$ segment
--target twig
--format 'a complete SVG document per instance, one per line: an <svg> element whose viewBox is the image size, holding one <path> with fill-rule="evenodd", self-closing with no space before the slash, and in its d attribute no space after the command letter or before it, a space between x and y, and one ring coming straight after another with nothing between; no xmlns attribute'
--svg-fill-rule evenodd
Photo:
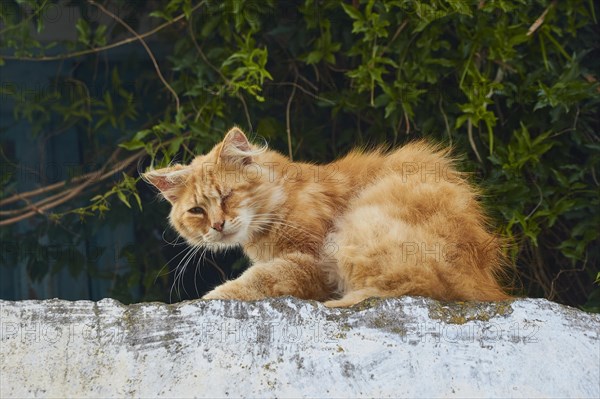
<svg viewBox="0 0 600 399"><path fill-rule="evenodd" d="M411 130L410 123L408 116L408 115L405 109L403 111L404 117L406 124L406 135L409 135Z"/></svg>
<svg viewBox="0 0 600 399"><path fill-rule="evenodd" d="M28 206L21 208L14 209L6 211L0 211L0 215L5 216L16 215L21 214L26 211L30 209L39 209L39 207L49 202L51 202L65 195L73 189L72 187L68 189L52 195L41 200L37 202L33 203L27 198L18 193L14 195L20 198L17 198L21 200L28 204Z"/></svg>
<svg viewBox="0 0 600 399"><path fill-rule="evenodd" d="M63 187L69 183L65 180L60 182L51 184L46 186L23 193L18 193L11 196L0 201L0 206L4 206L22 199L36 196ZM98 173L98 171L94 171L74 178L69 181L76 182L87 179L94 175Z"/></svg>
<svg viewBox="0 0 600 399"><path fill-rule="evenodd" d="M534 181L532 181L534 185L537 189L539 194L539 200L537 204L536 205L525 218L525 220L529 219L537 210L542 204L543 202L544 196L542 191L538 184Z"/></svg>
<svg viewBox="0 0 600 399"><path fill-rule="evenodd" d="M333 105L337 104L335 102L323 97L317 95L313 93L312 93L302 86L298 84L295 82L275 82L266 84L270 85L283 86L287 85L292 86L299 89L300 90L304 93L318 100L320 100L328 103L332 105Z"/></svg>
<svg viewBox="0 0 600 399"><path fill-rule="evenodd" d="M100 52L122 46L140 39L137 37L131 37L111 44L80 51L52 56L30 57L3 55L0 57L7 60L32 61L33 62L62 60ZM185 13L182 13L170 21L164 23L149 31L139 35L139 37L144 38L151 36L169 26L172 25L185 17ZM190 9L193 12L203 5L206 1L202 1Z"/></svg>
<svg viewBox="0 0 600 399"><path fill-rule="evenodd" d="M553 1L536 20L529 28L527 34L525 35L529 36L533 34L543 23L546 16L549 11L556 3L556 1Z"/></svg>
<svg viewBox="0 0 600 399"><path fill-rule="evenodd" d="M444 111L442 105L442 99L440 96L440 100L438 104L439 106L440 111L443 117L446 129L447 135L448 133L449 142L450 146L452 146L453 140L449 124L446 113Z"/></svg>
<svg viewBox="0 0 600 399"><path fill-rule="evenodd" d="M555 284L556 282L563 273L583 272L585 269L587 265L587 254L586 257L581 268L563 269L558 272L556 276L552 279L550 287L550 291L547 297L547 299L552 300L554 296L555 288Z"/></svg>
<svg viewBox="0 0 600 399"><path fill-rule="evenodd" d="M120 162L113 168L98 177L98 172L87 174L92 176L86 180L80 185L59 194L65 194L63 195L54 195L59 198L49 203L47 198L39 202L27 206L22 210L33 209L35 210L8 219L0 220L0 226L12 224L21 221L37 214L53 208L64 203L80 194L87 186L101 181L112 176L117 171L130 164L145 153L145 150L141 150L128 158ZM100 171L106 170L107 165L113 160L111 159L102 167ZM17 199L23 199L23 195L17 194ZM38 206L40 202L45 203L41 206Z"/></svg>
<svg viewBox="0 0 600 399"><path fill-rule="evenodd" d="M577 110L574 119L572 130L575 131L577 126L578 121L580 113L580 109L578 105L577 108Z"/></svg>
<svg viewBox="0 0 600 399"><path fill-rule="evenodd" d="M319 92L318 87L305 77L301 74L298 72L297 71L296 75L307 84L316 92Z"/></svg>
<svg viewBox="0 0 600 399"><path fill-rule="evenodd" d="M290 96L287 103L286 110L286 126L288 146L288 149L290 160L293 161L293 153L291 139L291 130L290 111L292 102L296 91L297 82L297 78L296 76L294 83Z"/></svg>
<svg viewBox="0 0 600 399"><path fill-rule="evenodd" d="M205 63L218 74L225 83L226 83L227 87L231 87L231 81L222 73L220 69L213 65L205 54L195 38L193 27L193 22L191 18L188 25L190 37L194 46ZM244 109L245 115L247 119L248 125L251 131L253 130L250 116L248 108L244 98L241 93L237 93L237 97L241 102Z"/></svg>
<svg viewBox="0 0 600 399"><path fill-rule="evenodd" d="M405 19L395 32L392 38L388 42L382 52L383 55L383 53L388 51L390 46L397 38L407 25L409 21L408 19Z"/></svg>
<svg viewBox="0 0 600 399"><path fill-rule="evenodd" d="M502 82L504 76L504 72L502 68L503 67L498 67L495 78L494 77L493 83L498 83ZM491 98L494 92L493 88L490 88L489 92L486 94L486 98Z"/></svg>
<svg viewBox="0 0 600 399"><path fill-rule="evenodd" d="M399 35L402 31L407 25L408 23L408 19L405 19L403 22L396 31L392 38L388 43L387 46L393 42Z"/></svg>
<svg viewBox="0 0 600 399"><path fill-rule="evenodd" d="M33 209L37 212L29 212L23 215L20 215L13 218L0 221L0 226L4 223L9 224L19 221L27 217L33 216L35 213L39 213L47 209L48 206L57 203L57 205L62 203L65 201L64 197L73 198L69 196L74 192L79 193L86 187L97 179L96 175L105 169L112 162L120 150L115 150L107 162L103 165L101 169L95 173L88 174L90 177L79 186L72 188L49 197L35 203L31 203L23 194L18 193L14 196L28 203L28 206L17 210L5 211L4 214L12 214L25 212L30 209Z"/></svg>
<svg viewBox="0 0 600 399"><path fill-rule="evenodd" d="M152 52L144 40L135 30L119 17L107 9L103 6L97 3L92 0L88 0L88 3L93 5L100 9L103 12L114 19L124 27L139 40L142 45L145 49L151 59L156 71L159 78L167 89L169 90L175 99L176 103L176 108L178 112L180 108L180 102L179 98L177 94L174 90L169 84L163 76L156 60Z"/></svg>
<svg viewBox="0 0 600 399"><path fill-rule="evenodd" d="M17 201L23 198L27 198L37 196L44 193L66 186L69 182L74 183L79 181L88 179L95 175L99 174L106 166L106 164L98 170L79 176L59 182L55 183L36 189L23 193L18 193L0 201L0 206L4 206ZM109 161L112 162L121 151L121 148L117 148L109 157Z"/></svg>
<svg viewBox="0 0 600 399"><path fill-rule="evenodd" d="M236 96L237 97L239 98L242 104L247 121L250 131L254 131L253 130L251 119L247 105L245 100L242 94L238 92Z"/></svg>
<svg viewBox="0 0 600 399"><path fill-rule="evenodd" d="M469 142L477 158L480 163L483 163L482 159L480 156L475 143L473 136L472 126L472 122L471 118L468 118L467 125L468 136Z"/></svg>
<svg viewBox="0 0 600 399"><path fill-rule="evenodd" d="M74 197L80 193L87 186L92 183L92 180L90 179L68 193L68 194L57 200L48 204L38 208L33 205L31 207L35 211L30 211L24 214L11 218L0 221L0 226L8 225L19 222L43 211L50 209L63 203Z"/></svg>
<svg viewBox="0 0 600 399"><path fill-rule="evenodd" d="M600 184L596 176L595 170L593 166L591 169L591 173L593 181L595 182L596 186L600 186Z"/></svg>
<svg viewBox="0 0 600 399"><path fill-rule="evenodd" d="M195 37L193 29L193 22L191 18L188 25L190 37L196 49L203 60L208 66L212 69L229 85L230 81L218 68L213 65L204 53L202 49L198 43Z"/></svg>
<svg viewBox="0 0 600 399"><path fill-rule="evenodd" d="M29 207L35 211L37 213L41 215L45 215L45 212L29 200L25 198L22 198L22 200L28 204L28 208Z"/></svg>

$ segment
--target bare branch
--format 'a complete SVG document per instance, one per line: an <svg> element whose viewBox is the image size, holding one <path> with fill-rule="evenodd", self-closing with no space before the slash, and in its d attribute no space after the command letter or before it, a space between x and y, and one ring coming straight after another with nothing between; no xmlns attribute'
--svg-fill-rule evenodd
<svg viewBox="0 0 600 399"><path fill-rule="evenodd" d="M328 103L332 105L333 105L337 104L329 99L328 99L315 94L311 92L305 88L301 85L297 84L296 82L271 82L266 84L268 85L279 86L283 86L287 85L292 86L300 90L304 93L314 98ZM301 77L300 73L297 76Z"/></svg>
<svg viewBox="0 0 600 399"><path fill-rule="evenodd" d="M208 66L216 72L227 85L226 87L231 87L231 82L218 68L213 65L207 57L198 43L195 37L193 27L193 22L191 18L188 25L190 38L196 49L203 60ZM237 93L236 97L240 100L244 109L245 115L247 120L248 126L251 131L253 130L250 116L247 104L242 94L241 93Z"/></svg>
<svg viewBox="0 0 600 399"><path fill-rule="evenodd" d="M477 147L474 140L473 133L473 129L472 122L471 118L468 118L467 125L467 129L469 142L479 162L479 163L483 163L483 161L477 149Z"/></svg>
<svg viewBox="0 0 600 399"><path fill-rule="evenodd" d="M547 14L552 7L555 6L556 2L557 1L553 1L536 20L530 27L526 35L529 36L533 34L543 23Z"/></svg>
<svg viewBox="0 0 600 399"><path fill-rule="evenodd" d="M180 105L180 101L178 95L166 80L163 76L156 60L152 52L142 37L129 25L119 17L101 5L97 3L92 0L88 0L88 3L93 5L100 9L103 12L114 19L124 27L138 39L142 45L145 49L151 59L156 71L159 78L167 89L168 89L175 98L177 111L179 111Z"/></svg>
<svg viewBox="0 0 600 399"><path fill-rule="evenodd" d="M145 149L136 153L122 161L118 162L115 167L105 172L106 167L114 160L112 158L98 171L87 174L89 178L79 185L32 204L29 200L26 200L28 205L21 210L23 214L8 219L0 220L0 226L10 225L26 219L56 207L68 201L82 193L85 188L91 185L107 179L123 168L127 166L145 154ZM24 200L25 198L23 194L16 194L17 199ZM63 186L67 182L60 182L57 187Z"/></svg>
<svg viewBox="0 0 600 399"><path fill-rule="evenodd" d="M115 159L122 149L118 147L110 156L108 161L98 170L79 176L49 185L23 193L18 193L10 197L4 199L0 201L0 206L4 206L22 199L27 198L34 197L44 193L56 190L56 189L66 187L70 183L75 183L80 181L89 179L95 175L99 175L107 166L111 162Z"/></svg>
<svg viewBox="0 0 600 399"><path fill-rule="evenodd" d="M134 36L108 45L80 51L52 56L30 57L3 55L2 58L6 60L33 61L33 62L62 60L100 52L125 45L138 40L151 36L167 27L172 25L184 18L186 14L182 13L170 21L164 23L149 31L139 35L139 37ZM203 5L206 1L202 1L190 9L192 13Z"/></svg>
<svg viewBox="0 0 600 399"><path fill-rule="evenodd" d="M297 76L296 78L290 96L287 103L286 110L286 126L288 146L289 156L291 161L293 161L293 155L291 139L291 126L290 113L292 101L296 91L297 81Z"/></svg>

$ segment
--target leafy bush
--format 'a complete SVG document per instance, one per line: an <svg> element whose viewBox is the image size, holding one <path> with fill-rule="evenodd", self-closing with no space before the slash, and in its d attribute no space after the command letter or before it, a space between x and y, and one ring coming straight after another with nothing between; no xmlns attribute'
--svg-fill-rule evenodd
<svg viewBox="0 0 600 399"><path fill-rule="evenodd" d="M105 72L111 76L103 82L108 88L101 96L90 95L86 85L97 83L76 79L67 65L58 62L54 85L72 85L68 98L58 89L32 101L19 101L19 96L4 87L4 94L15 97L14 117L30 121L32 137L46 137L49 122L60 120L58 130L75 127L96 152L113 157L110 165L129 159L122 169L146 155L154 165L164 165L175 159L184 162L210 148L233 123L269 140L271 146L297 159L328 161L357 145L392 143L396 145L423 136L455 146L455 153L464 155L464 165L486 189L485 201L500 230L512 242L508 249L522 294L547 298L600 311L600 291L593 281L599 277L599 125L598 44L599 30L593 1L448 0L416 1L352 0L306 0L302 3L249 0L202 1L172 0L150 10L147 4L116 2L111 10L94 2L72 1L82 12L76 23L77 41L41 43L28 27L44 31L43 13L57 3L9 2L2 6L4 63L74 60L87 68L100 62L111 43L127 40L131 47L149 43L146 53ZM146 208L148 193L136 184L137 172L131 170L108 188L105 180L89 183L90 189L36 216L36 230L55 230L57 223L70 225L99 216L119 221L136 219L141 236L163 228L167 207L153 204ZM164 263L153 243L142 243L125 254L136 259L115 295L126 300L165 298L153 280ZM4 177L3 197L11 197L14 176ZM136 31L144 20L155 26L149 35ZM99 13L110 17L107 25L89 16ZM144 286L142 294L131 296L129 287ZM134 70L135 84L123 84ZM115 138L123 151L113 154ZM114 209L119 202L132 210ZM151 106L139 99L151 97ZM35 241L40 231L28 234Z"/></svg>

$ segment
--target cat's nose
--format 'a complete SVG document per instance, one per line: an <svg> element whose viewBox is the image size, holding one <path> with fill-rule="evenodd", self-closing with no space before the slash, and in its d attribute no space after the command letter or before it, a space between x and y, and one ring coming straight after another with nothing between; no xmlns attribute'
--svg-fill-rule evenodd
<svg viewBox="0 0 600 399"><path fill-rule="evenodd" d="M211 227L215 230L219 232L222 232L223 230L225 221L223 219L222 221L218 221L213 223Z"/></svg>

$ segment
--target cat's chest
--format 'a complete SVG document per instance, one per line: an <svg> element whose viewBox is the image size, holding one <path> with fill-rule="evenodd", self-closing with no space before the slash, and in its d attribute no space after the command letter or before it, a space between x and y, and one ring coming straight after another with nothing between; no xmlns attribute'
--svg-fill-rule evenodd
<svg viewBox="0 0 600 399"><path fill-rule="evenodd" d="M315 255L320 252L323 244L322 238L307 239L305 236L300 239L296 239L289 234L281 234L279 235L272 235L263 239L246 243L243 247L245 253L253 263L261 262L269 262L279 258L285 258L287 254L299 253Z"/></svg>
<svg viewBox="0 0 600 399"><path fill-rule="evenodd" d="M253 263L260 262L267 262L279 256L280 251L277 247L276 243L272 240L260 240L256 241L250 242L244 245L244 251L246 255Z"/></svg>

